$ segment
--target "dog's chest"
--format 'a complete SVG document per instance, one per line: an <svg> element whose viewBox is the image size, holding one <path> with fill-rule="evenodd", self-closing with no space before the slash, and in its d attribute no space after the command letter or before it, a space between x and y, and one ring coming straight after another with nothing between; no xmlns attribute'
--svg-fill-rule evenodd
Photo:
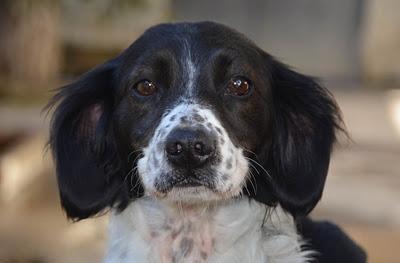
<svg viewBox="0 0 400 263"><path fill-rule="evenodd" d="M287 221L283 215L279 215L280 225L275 222L271 222L272 228L260 227L266 210L257 204L249 205L248 200L238 202L222 208L209 208L205 210L192 211L185 209L176 211L167 209L156 203L149 203L146 199L130 206L121 214L116 214L111 218L110 227L110 240L105 263L123 262L149 262L153 263L192 262L288 262L305 262L306 255L300 249L300 244L292 220Z"/></svg>
<svg viewBox="0 0 400 263"><path fill-rule="evenodd" d="M184 218L168 218L161 227L155 227L150 231L149 244L152 250L151 254L158 255L161 262L206 262L212 252L213 240L215 243L215 238L211 229L210 228L210 224L207 218L197 219L195 214L188 213Z"/></svg>

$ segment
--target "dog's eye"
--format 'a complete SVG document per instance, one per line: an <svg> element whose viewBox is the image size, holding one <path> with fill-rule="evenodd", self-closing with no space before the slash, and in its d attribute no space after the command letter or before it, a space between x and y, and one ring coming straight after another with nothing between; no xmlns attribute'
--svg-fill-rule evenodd
<svg viewBox="0 0 400 263"><path fill-rule="evenodd" d="M155 84L152 82L148 80L142 80L134 85L134 89L139 95L144 96L148 96L152 95L156 92L157 88Z"/></svg>
<svg viewBox="0 0 400 263"><path fill-rule="evenodd" d="M238 96L243 96L249 93L250 89L250 82L246 79L242 77L235 77L230 80L227 87L228 91L233 95Z"/></svg>

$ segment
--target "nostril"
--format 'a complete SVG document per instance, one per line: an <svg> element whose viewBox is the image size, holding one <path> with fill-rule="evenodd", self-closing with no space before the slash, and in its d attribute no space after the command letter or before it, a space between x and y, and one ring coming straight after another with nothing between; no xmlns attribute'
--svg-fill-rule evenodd
<svg viewBox="0 0 400 263"><path fill-rule="evenodd" d="M212 154L213 150L213 146L212 145L210 141L210 143L200 142L196 142L193 147L193 151L194 155L200 156L203 157L207 156Z"/></svg>
<svg viewBox="0 0 400 263"><path fill-rule="evenodd" d="M175 149L174 154L179 155L181 152L182 154L183 148L183 147L181 143L176 143L175 145Z"/></svg>
<svg viewBox="0 0 400 263"><path fill-rule="evenodd" d="M204 145L202 143L198 142L196 142L194 146L194 150L197 155L204 155Z"/></svg>
<svg viewBox="0 0 400 263"><path fill-rule="evenodd" d="M172 143L168 143L166 146L166 150L167 154L172 155L178 155L182 153L183 149L182 143L178 142L174 142Z"/></svg>

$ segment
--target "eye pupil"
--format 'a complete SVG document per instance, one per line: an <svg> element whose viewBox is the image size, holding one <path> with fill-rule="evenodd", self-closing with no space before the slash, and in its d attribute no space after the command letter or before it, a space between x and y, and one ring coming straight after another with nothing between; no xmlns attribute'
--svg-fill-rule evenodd
<svg viewBox="0 0 400 263"><path fill-rule="evenodd" d="M149 96L155 93L157 88L156 87L154 83L148 80L144 80L139 82L134 86L135 91L140 95L143 96Z"/></svg>
<svg viewBox="0 0 400 263"><path fill-rule="evenodd" d="M228 89L230 93L236 96L243 96L247 94L248 94L250 87L249 81L246 80L246 79L239 77L231 79L231 80L228 85Z"/></svg>

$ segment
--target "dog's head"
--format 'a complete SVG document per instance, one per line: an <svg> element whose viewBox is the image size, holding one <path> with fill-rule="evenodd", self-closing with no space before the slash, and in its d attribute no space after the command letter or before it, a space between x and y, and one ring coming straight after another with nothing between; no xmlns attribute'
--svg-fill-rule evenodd
<svg viewBox="0 0 400 263"><path fill-rule="evenodd" d="M51 103L57 105L51 128L50 143L55 157L61 201L70 218L81 219L93 215L108 207L124 208L129 202L144 195L149 195L172 202L216 202L245 194L259 201L272 206L278 203L294 215L307 214L315 205L321 196L328 168L332 145L335 140L335 130L341 128L339 110L329 93L311 78L295 72L273 58L236 31L216 23L204 22L159 25L148 30L119 56L85 74L75 82L62 88Z"/></svg>

